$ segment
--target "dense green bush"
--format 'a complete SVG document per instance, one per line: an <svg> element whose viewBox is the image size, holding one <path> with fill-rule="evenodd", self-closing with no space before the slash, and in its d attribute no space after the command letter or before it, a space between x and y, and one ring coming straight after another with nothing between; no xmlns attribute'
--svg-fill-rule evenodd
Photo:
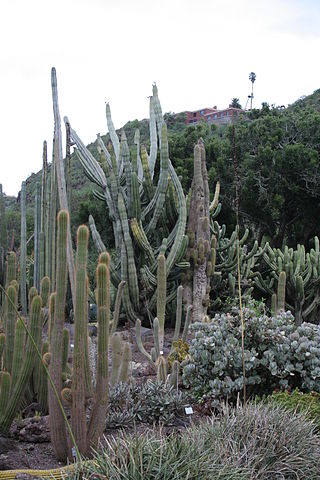
<svg viewBox="0 0 320 480"><path fill-rule="evenodd" d="M290 312L283 312L273 318L265 315L257 315L252 309L244 309L245 325L245 349L244 353L247 389L249 394L269 394L276 388L298 388L309 391L311 390L320 391L320 326L304 323L297 328L294 324L294 320ZM196 323L190 327L195 336L190 345L190 358L183 363L183 380L185 385L191 388L196 395L200 396L207 394L215 399L224 398L235 399L237 395L243 388L241 334L240 314L236 313L216 315L209 323Z"/></svg>
<svg viewBox="0 0 320 480"><path fill-rule="evenodd" d="M153 435L130 436L125 433L116 439L106 439L102 451L96 454L94 460L88 463L82 478L107 478L111 480L130 480L137 479L160 480L286 480L315 480L320 478L320 438L315 431L314 425L305 418L303 414L293 414L278 406L248 404L244 407L233 408L225 407L222 413L214 416L208 421L202 422L178 434L167 435L161 431ZM75 474L70 479L78 478Z"/></svg>
<svg viewBox="0 0 320 480"><path fill-rule="evenodd" d="M292 393L285 391L281 391L275 392L268 396L263 398L263 401L273 404L278 404L289 410L297 411L298 412L302 412L310 419L315 421L318 429L320 426L320 394L316 392L304 393L296 389Z"/></svg>

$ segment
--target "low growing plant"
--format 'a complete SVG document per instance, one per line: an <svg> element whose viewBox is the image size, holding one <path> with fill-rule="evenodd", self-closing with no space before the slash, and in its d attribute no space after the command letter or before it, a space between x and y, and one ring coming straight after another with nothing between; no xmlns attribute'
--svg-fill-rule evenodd
<svg viewBox="0 0 320 480"><path fill-rule="evenodd" d="M314 420L319 428L320 426L320 393L314 392L304 393L296 389L292 392L284 391L275 392L268 396L263 398L264 402L283 406L286 409L297 412L303 412L309 419Z"/></svg>
<svg viewBox="0 0 320 480"><path fill-rule="evenodd" d="M107 427L121 427L131 425L135 422L139 422L151 424L158 423L166 425L174 424L176 418L185 416L184 408L187 404L187 398L181 391L177 391L174 387L156 382L147 381L146 383L139 385L120 383L110 390L109 395L109 405L106 423Z"/></svg>
<svg viewBox="0 0 320 480"><path fill-rule="evenodd" d="M222 413L185 430L179 434L166 435L161 431L156 435L147 434L130 436L123 432L118 438L105 439L101 451L96 453L94 460L86 465L82 478L106 478L110 480L130 480L137 479L160 480L286 480L315 480L320 478L320 438L313 423L307 420L303 414L292 414L278 406L249 404L235 408L225 406ZM68 478L75 480L75 475Z"/></svg>

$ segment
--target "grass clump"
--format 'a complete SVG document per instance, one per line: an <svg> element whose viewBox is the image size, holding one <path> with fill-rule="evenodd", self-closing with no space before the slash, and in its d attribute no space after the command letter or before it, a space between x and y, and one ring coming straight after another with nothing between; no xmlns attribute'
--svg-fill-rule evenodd
<svg viewBox="0 0 320 480"><path fill-rule="evenodd" d="M83 474L84 479L103 478L110 480L210 480L315 480L320 478L320 437L315 430L315 425L302 414L289 412L280 406L264 404L249 404L236 407L224 406L219 414L215 415L209 420L193 426L179 434L164 435L161 431L158 435L128 436L123 433L116 439L106 440L102 449L95 457Z"/></svg>

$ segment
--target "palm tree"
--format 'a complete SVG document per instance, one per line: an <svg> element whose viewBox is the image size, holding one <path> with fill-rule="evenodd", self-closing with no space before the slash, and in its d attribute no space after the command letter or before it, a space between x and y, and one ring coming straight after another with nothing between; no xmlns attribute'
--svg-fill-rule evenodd
<svg viewBox="0 0 320 480"><path fill-rule="evenodd" d="M249 77L250 82L251 80L252 85L251 98L250 96L251 100L251 105L250 109L252 110L253 93L253 85L256 79L256 74L254 72L250 72Z"/></svg>
<svg viewBox="0 0 320 480"><path fill-rule="evenodd" d="M238 98L232 98L231 103L231 107L236 108L237 108L241 109L242 107L240 103Z"/></svg>

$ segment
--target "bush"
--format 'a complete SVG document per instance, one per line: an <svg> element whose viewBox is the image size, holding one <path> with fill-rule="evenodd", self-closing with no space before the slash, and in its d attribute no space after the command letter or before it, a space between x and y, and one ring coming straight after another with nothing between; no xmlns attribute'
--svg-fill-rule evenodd
<svg viewBox="0 0 320 480"><path fill-rule="evenodd" d="M108 427L121 427L129 425L135 422L140 422L152 424L159 423L166 425L174 424L177 417L185 417L184 407L188 404L186 397L181 391L177 392L175 388L154 382L148 381L146 383L139 385L120 383L110 390L108 411L106 423Z"/></svg>
<svg viewBox="0 0 320 480"><path fill-rule="evenodd" d="M245 334L245 349L244 353L247 391L249 395L272 393L277 388L285 388L320 391L320 326L304 323L297 328L294 324L294 320L290 312L283 312L275 317L269 317L265 315L258 315L252 310L244 308ZM243 388L241 333L240 313L216 315L209 323L195 323L190 329L196 334L191 343L189 352L190 356L183 364L183 380L185 385L191 388L195 395L200 396L207 394L215 399L222 398L235 399L237 395Z"/></svg>
<svg viewBox="0 0 320 480"><path fill-rule="evenodd" d="M314 432L314 425L301 414L290 414L282 408L263 404L255 405L248 404L244 407L232 408L225 406L222 414L192 427L179 434L165 435L160 431L158 435L129 436L124 433L117 439L106 440L101 452L96 454L93 462L89 462L83 478L107 478L111 480L130 480L137 479L160 480L286 480L315 480L320 478L320 437Z"/></svg>
<svg viewBox="0 0 320 480"><path fill-rule="evenodd" d="M275 392L267 397L263 398L263 401L267 403L276 404L280 405L289 410L299 412L303 412L306 416L308 418L315 421L319 430L320 424L320 394L315 392L307 393L300 392L297 388L291 393L287 391L283 392Z"/></svg>

